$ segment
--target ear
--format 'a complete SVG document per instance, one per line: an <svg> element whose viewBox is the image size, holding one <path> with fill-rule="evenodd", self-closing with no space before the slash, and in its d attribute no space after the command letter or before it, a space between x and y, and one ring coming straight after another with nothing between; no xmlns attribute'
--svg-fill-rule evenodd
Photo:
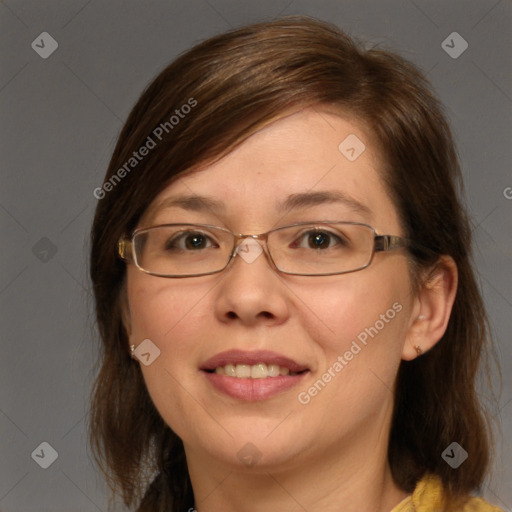
<svg viewBox="0 0 512 512"><path fill-rule="evenodd" d="M402 360L412 360L430 349L441 339L445 332L448 324L457 290L458 276L457 267L454 260L449 256L441 256L427 276L420 288L415 299L411 321L407 332L402 354Z"/></svg>

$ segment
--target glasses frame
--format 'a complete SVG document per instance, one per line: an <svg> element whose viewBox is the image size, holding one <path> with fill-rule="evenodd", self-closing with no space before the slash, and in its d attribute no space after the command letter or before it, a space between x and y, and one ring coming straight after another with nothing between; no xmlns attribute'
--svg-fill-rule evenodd
<svg viewBox="0 0 512 512"><path fill-rule="evenodd" d="M140 271L153 276L168 278L181 278L196 277L215 274L222 272L231 264L238 252L238 248L243 240L250 238L263 241L263 250L271 267L280 274L314 277L346 274L366 269L372 262L376 252L387 252L393 250L410 247L411 241L407 238L394 235L379 235L371 225L359 222L341 221L325 221L308 221L291 224L272 229L264 233L256 234L237 234L220 226L206 224L186 223L179 223L163 224L142 228L135 229L131 234L123 236L118 240L117 249L118 256L125 262L132 262ZM268 248L267 242L269 234L283 229L305 225L322 225L325 224L338 224L362 226L369 229L373 232L374 242L371 255L367 264L352 270L317 274L306 274L283 271L276 265ZM221 269L205 273L180 275L153 273L141 267L134 252L134 238L140 233L167 226L193 226L203 228L214 228L233 235L233 247L229 258L225 266Z"/></svg>

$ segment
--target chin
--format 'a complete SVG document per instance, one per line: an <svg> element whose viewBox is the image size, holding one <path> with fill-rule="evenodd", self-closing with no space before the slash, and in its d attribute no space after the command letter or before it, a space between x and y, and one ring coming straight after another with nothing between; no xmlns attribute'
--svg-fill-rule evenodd
<svg viewBox="0 0 512 512"><path fill-rule="evenodd" d="M258 421L253 418L251 428L247 429L247 420L236 425L232 422L227 429L230 434L219 436L218 429L212 427L212 431L200 436L200 439L190 439L187 444L192 448L200 444L202 450L208 453L208 457L212 458L236 471L274 471L296 465L305 453L309 452L308 447L313 448L314 439L306 440L298 424L284 429L282 424L276 428L277 422L273 421L273 431L268 429L268 421ZM210 440L205 446L204 442L205 439Z"/></svg>

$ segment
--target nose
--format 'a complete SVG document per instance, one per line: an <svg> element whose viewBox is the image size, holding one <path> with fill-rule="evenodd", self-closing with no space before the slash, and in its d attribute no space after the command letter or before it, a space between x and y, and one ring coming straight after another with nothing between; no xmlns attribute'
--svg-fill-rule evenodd
<svg viewBox="0 0 512 512"><path fill-rule="evenodd" d="M241 240L236 247L234 259L225 271L220 284L216 287L215 314L222 323L240 323L248 326L260 323L268 326L282 324L289 316L289 301L287 295L287 288L281 278L273 268L269 257L263 246L263 242L248 237Z"/></svg>

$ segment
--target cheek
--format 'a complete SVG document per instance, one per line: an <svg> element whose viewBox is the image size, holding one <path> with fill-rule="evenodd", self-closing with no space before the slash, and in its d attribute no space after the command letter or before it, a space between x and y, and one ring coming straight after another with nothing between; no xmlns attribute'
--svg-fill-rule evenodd
<svg viewBox="0 0 512 512"><path fill-rule="evenodd" d="M158 356L150 366L141 365L146 384L156 406L160 409L164 403L165 411L161 410L162 415L168 416L169 411L182 409L180 386L194 379L201 356L199 340L204 340L211 321L206 312L211 310L207 305L209 287L193 285L193 283L172 283L151 276L139 275L132 282L128 281L128 294L132 327L130 342L137 346L144 340L149 339L157 348Z"/></svg>
<svg viewBox="0 0 512 512"><path fill-rule="evenodd" d="M379 351L383 348L392 349L391 345L400 348L405 332L406 309L409 303L408 283L395 281L396 273L390 272L387 277L374 273L369 268L357 274L346 274L320 284L312 283L309 288L302 285L294 291L302 302L303 315L301 314L304 329L308 331L311 338L321 345L326 355L332 359L350 349L353 342L357 342L367 352ZM353 350L357 353L357 347Z"/></svg>
<svg viewBox="0 0 512 512"><path fill-rule="evenodd" d="M314 338L313 320L308 328L323 359L311 387L302 390L299 400L310 412L329 424L339 424L332 418L342 411L350 411L351 421L357 422L373 416L382 410L382 405L392 398L392 390L401 359L402 349L406 334L411 306L411 297L406 267L399 265L386 273L372 272L370 268L356 276L341 275L337 283L332 282L325 286L322 294L316 294L313 308L322 321L315 321L326 334ZM396 279L401 275L405 276L403 280Z"/></svg>
<svg viewBox="0 0 512 512"><path fill-rule="evenodd" d="M128 282L128 293L132 330L132 342L136 344L148 337L162 349L167 348L171 340L179 341L185 343L189 339L194 327L204 322L201 301L205 300L208 290L185 283L173 286L167 281L151 276L142 275Z"/></svg>
<svg viewBox="0 0 512 512"><path fill-rule="evenodd" d="M355 417L369 417L390 395L401 359L402 350L407 330L411 298L407 278L401 282L396 280L397 273L390 272L384 276L369 271L356 276L340 276L337 283L326 283L322 294L316 293L310 303L310 310L315 312L307 316L310 320L304 326L314 341L320 363L312 388L300 390L305 393L299 399L300 404L311 403L311 410L325 419L332 411L351 410ZM335 406L332 410L327 404Z"/></svg>
<svg viewBox="0 0 512 512"><path fill-rule="evenodd" d="M201 416L201 410L194 401L191 401L189 392L194 392L189 383L194 381L197 363L200 359L198 340L198 328L204 333L207 320L205 306L209 288L194 286L181 282L172 287L166 280L151 279L154 276L138 275L131 282L128 278L128 295L132 329L130 342L138 346L143 340L148 339L158 347L159 355L149 366L140 365L147 388L154 404L166 422L181 438L186 437L195 417Z"/></svg>

